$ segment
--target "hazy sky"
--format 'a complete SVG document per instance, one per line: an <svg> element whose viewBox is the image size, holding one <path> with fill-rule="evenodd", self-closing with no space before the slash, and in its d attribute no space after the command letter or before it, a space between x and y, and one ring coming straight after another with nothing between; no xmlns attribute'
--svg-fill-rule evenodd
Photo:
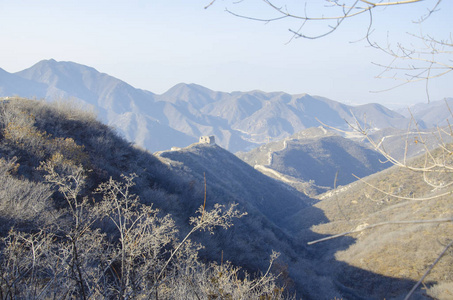
<svg viewBox="0 0 453 300"><path fill-rule="evenodd" d="M272 16L274 12L264 5L262 0L244 0L238 2L217 0L209 9L203 9L211 0L13 0L0 0L1 34L0 67L9 72L16 72L29 67L41 60L53 58L58 61L72 61L90 66L127 82L135 87L161 94L179 82L196 83L217 91L246 91L258 89L268 92L283 91L293 94L308 93L351 104L378 102L391 107L397 103L405 105L418 102L426 102L425 83L407 85L388 92L370 93L370 91L382 90L396 85L394 80L374 79L382 70L371 62L387 64L391 59L380 52L371 48L363 41L356 42L365 35L369 20L366 16L345 21L338 31L322 39L314 40L297 39L288 43L291 37L288 28L297 28L301 23L293 21L262 23L239 18L225 12L225 8L252 16ZM443 0L439 10L420 26L412 22L425 13L427 8L433 6L438 0L426 0L419 4L383 9L373 14L373 22L376 29L372 36L379 42L386 43L388 36L391 43L409 40L405 32L430 34L439 39L448 39L453 25L453 0ZM432 100L440 100L445 97L453 97L453 73L430 83L430 95ZM310 0L307 5L308 14L327 14L329 8L313 6L320 0ZM290 5L301 1L290 0L285 2Z"/></svg>

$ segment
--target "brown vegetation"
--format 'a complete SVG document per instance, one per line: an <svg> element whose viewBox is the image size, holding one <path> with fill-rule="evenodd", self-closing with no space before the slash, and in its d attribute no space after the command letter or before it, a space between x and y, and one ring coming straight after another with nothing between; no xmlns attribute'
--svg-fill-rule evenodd
<svg viewBox="0 0 453 300"><path fill-rule="evenodd" d="M276 277L270 273L253 276L228 262L217 263L201 260L198 256L201 245L189 239L195 231L206 230L213 234L217 227L229 228L234 220L246 214L237 210L235 205L215 205L211 210L202 206L191 220L192 229L182 237L171 215L161 213L151 205L152 199L142 199L134 193L135 181L149 180L150 174L119 176L120 172L127 171L129 161L125 157L134 153L137 160L149 159L147 166L151 168L155 160L138 150L134 150L125 142L84 112L69 111L40 102L21 99L14 99L6 103L0 103L0 186L0 218L2 222L0 244L0 299L42 299L52 298L71 299L76 298L143 299L219 298L226 299L248 298L283 299L282 289L276 285ZM146 195L159 195L157 182L147 181ZM270 266L278 255L273 253Z"/></svg>

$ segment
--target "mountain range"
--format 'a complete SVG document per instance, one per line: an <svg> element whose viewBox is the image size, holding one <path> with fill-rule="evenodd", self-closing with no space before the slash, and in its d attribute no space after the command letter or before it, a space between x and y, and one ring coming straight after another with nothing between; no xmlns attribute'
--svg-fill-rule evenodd
<svg viewBox="0 0 453 300"><path fill-rule="evenodd" d="M195 84L179 84L160 95L144 90L135 88L125 82L86 66L72 62L58 62L52 59L42 61L23 71L12 73L0 70L0 98L14 95L48 100L71 99L95 110L101 121L116 128L126 139L153 152L178 147L186 146L198 140L201 135L214 135L219 145L232 152L249 150L267 142L280 140L307 128L320 126L320 122L338 128L347 128L349 123L361 122L366 123L373 129L380 129L388 127L407 128L408 118L377 104L369 104L358 106L350 106L325 98L306 94L292 95L282 92L267 93L259 91L225 93L213 91Z"/></svg>
<svg viewBox="0 0 453 300"><path fill-rule="evenodd" d="M13 227L26 233L55 222L55 216L70 210L56 189L47 184L39 167L44 162L79 162L88 175L83 196L96 197L96 185L111 178L119 180L122 174L137 174L133 191L144 205L150 205L173 218L182 236L190 231L189 220L206 198L205 207L211 210L216 203L227 205L236 203L239 210L248 213L226 231L219 231L212 237L200 231L192 236L207 248L199 252L202 260L222 262L224 258L252 273L266 270L268 254L274 249L282 254L273 271L281 274L282 283L306 299L377 299L388 298L401 299L419 278L451 236L451 223L384 227L309 246L306 242L378 223L444 218L451 218L451 202L448 196L436 201L416 201L395 198L388 195L432 197L450 186L451 173L443 172L431 183L429 174L421 175L390 168L363 179L390 195L379 192L362 181L351 183L350 172L363 177L388 167L381 156L363 142L365 135L335 134L329 128L348 129L348 124L367 123L368 136L401 160L447 141L448 131L422 129L437 124L434 115L446 112L437 105L419 107L408 117L376 104L349 106L318 96L286 94L282 92L266 93L259 91L223 93L192 84L179 84L161 95L135 88L122 81L77 63L48 60L15 74L0 70L0 96L12 98L1 102L0 119L2 127L0 184L4 185L0 199L0 231L5 235ZM448 293L451 288L451 258L447 258L426 284L430 296ZM69 99L93 110L96 114L65 107L58 99ZM214 135L219 145L193 144L200 135ZM451 165L451 157L439 151L431 157L436 161L441 158ZM12 95L43 98L50 102L15 99ZM407 131L412 116L416 120L420 131ZM309 190L315 194L340 186L312 199ZM423 167L425 158L409 161ZM418 290L416 299L422 299L424 291ZM116 134L105 124L115 126ZM432 184L421 188L425 180ZM102 227L107 235L111 229Z"/></svg>

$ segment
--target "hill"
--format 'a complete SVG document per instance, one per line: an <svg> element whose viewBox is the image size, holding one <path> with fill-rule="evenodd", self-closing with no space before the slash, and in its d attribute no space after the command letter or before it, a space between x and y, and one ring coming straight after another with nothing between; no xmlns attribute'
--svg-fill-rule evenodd
<svg viewBox="0 0 453 300"><path fill-rule="evenodd" d="M164 285L159 285L162 300L169 291L185 293L180 289L168 289L167 284L188 288L193 294L186 276L190 276L195 281L216 283L219 265L229 268L228 261L251 274L265 273L273 250L281 253L279 260L275 263L274 272L285 272L281 283L288 284L289 291L298 291L303 294L338 294L332 284L325 290L313 285L317 277L306 278L301 271L314 269L305 246L293 243L292 234L296 229L287 221L290 216L307 205L307 197L258 172L219 146L195 145L185 150L162 153L157 157L132 145L119 136L110 128L96 120L95 114L76 109L67 103L55 102L50 105L41 101L13 98L0 102L0 188L1 281L2 291L11 291L10 286L20 295L36 290L57 295L65 291L75 296L89 289L97 293L126 293L126 289L105 277L113 276L119 266L134 269L134 280L139 280L135 292L152 291L154 287L145 288L143 279L140 275L162 267L170 252L192 229L189 221L198 216L198 222L218 219L220 226L203 227L209 231L216 229L214 235L201 231L191 233L191 242L182 248L168 272L174 272L184 277L166 277ZM36 260L29 260L27 247L9 248L19 244L10 241L33 241L32 245L47 245L38 249ZM27 276L17 278L9 268L33 269L38 282ZM124 221L127 227L143 224L127 234L134 234L134 239L122 239L120 233L126 234L116 219ZM204 213L197 215L196 211L203 205L204 191L202 172L207 174L207 199ZM118 260L118 249L124 249L137 260ZM247 216L230 220L226 216L240 216L228 209L235 202L239 213L248 212ZM8 253L22 255L14 264L6 263ZM216 228L234 221L234 226L227 230ZM79 280L86 275L74 271L76 266L87 273L84 282ZM223 274L237 273L236 269L222 269ZM275 281L254 281L250 278L250 284ZM203 280L194 276L213 276ZM204 244L204 250L195 243ZM103 278L99 282L91 278ZM150 229L151 235L144 235ZM107 270L99 273L101 267Z"/></svg>
<svg viewBox="0 0 453 300"><path fill-rule="evenodd" d="M308 212L300 212L300 216L294 218L301 228L307 228L298 235L299 239L307 242L311 239L310 234L314 232L329 236L352 231L348 236L313 245L322 255L323 259L334 256L336 260L373 273L395 278L419 280L451 240L453 229L451 219L453 212L451 197L451 185L453 178L450 172L446 172L440 166L444 164L450 166L452 162L447 150L437 149L431 152L434 161L424 155L408 161L409 166L417 168L430 167L433 162L439 164L437 168L428 173L419 172L395 166L333 191L320 195L321 201L315 204L313 208L318 208L329 221L312 219L309 223L304 217ZM424 282L426 293L435 299L450 299L452 295L453 280L451 269L453 263L452 256L448 254L443 256L439 263L430 272ZM374 290L375 295L389 297L404 289L403 285L382 282L372 287L368 283L360 282L357 277L344 269L338 269L334 277L352 288L359 287L353 280L358 280L362 288ZM319 223L309 229L311 224Z"/></svg>
<svg viewBox="0 0 453 300"><path fill-rule="evenodd" d="M132 295L163 299L206 296L257 299L262 296L282 299L297 291L297 296L307 299L380 299L384 295L402 295L415 283L411 280L392 278L336 259L335 253L355 244L352 238L342 239L327 246L306 246L305 241L325 237L329 232L328 222L336 210L327 199L314 206L307 205L313 201L295 190L262 174L227 151L215 145L196 144L182 149L153 154L133 146L97 120L93 113L79 110L67 103L55 102L50 105L44 102L21 99L9 99L0 103L0 236L0 285L3 291L30 299L37 295L77 297L83 294L105 299ZM271 253L272 274L281 274L277 279L267 273ZM281 294L279 285L283 285L290 294ZM273 250L280 252L280 257L275 261Z"/></svg>
<svg viewBox="0 0 453 300"><path fill-rule="evenodd" d="M359 143L341 136L322 127L303 130L281 141L266 144L246 153L237 153L237 156L264 173L281 180L297 188L307 194L314 195L340 185L344 185L357 180L352 174L362 177L369 175L389 167L391 163L381 163L386 160L383 156Z"/></svg>
<svg viewBox="0 0 453 300"><path fill-rule="evenodd" d="M406 118L378 104L370 104L359 106L350 106L321 97L304 94L292 95L281 92L266 93L261 91L239 92L226 93L213 91L195 84L178 84L161 95L135 88L118 79L97 71L93 68L72 62L58 62L54 60L44 60L25 70L12 74L4 71L0 72L0 97L17 96L43 98L50 101L70 98L94 109L104 123L115 127L126 139L151 151L167 150L174 146L183 147L195 142L201 135L215 135L219 145L232 152L248 150L266 142L280 140L307 128L319 125L318 119L330 126L341 128L348 127L345 121L354 122L355 117L362 122L367 121L376 129L389 127L406 128L408 123Z"/></svg>

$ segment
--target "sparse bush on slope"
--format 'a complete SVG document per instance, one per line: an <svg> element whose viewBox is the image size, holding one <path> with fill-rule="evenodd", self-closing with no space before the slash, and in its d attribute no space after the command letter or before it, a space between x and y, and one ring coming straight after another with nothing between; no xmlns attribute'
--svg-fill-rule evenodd
<svg viewBox="0 0 453 300"><path fill-rule="evenodd" d="M17 158L6 159L2 157L0 160L0 214L4 219L0 226L0 232L4 232L11 224L27 222L30 223L40 220L45 219L44 216L49 212L49 208L52 204L50 198L52 191L48 185L41 183L37 183L24 179L17 179L14 174L19 166L16 162Z"/></svg>
<svg viewBox="0 0 453 300"><path fill-rule="evenodd" d="M219 266L214 263L203 263L198 259L197 252L201 246L187 239L194 230L207 230L212 232L216 226L231 227L232 219L243 216L232 206L224 211L220 205L210 212L200 208L201 215L193 219L194 229L182 240L178 239L175 224L169 216L159 217L156 209L139 203L139 198L129 192L134 176L124 177L125 182L110 181L100 186L97 192L102 193L105 200L97 204L90 204L88 198L79 198L79 183L83 183L83 177L75 168L75 173L59 174L51 164L42 164L47 173L46 179L55 184L64 195L70 208L67 214L69 221L64 224L52 224L58 228L41 228L37 233L27 233L12 231L2 240L0 256L1 265L0 292L2 299L24 298L33 299L56 297L89 299L87 298L152 299L207 298L236 299L240 298L257 299L282 299L282 291L275 283L275 277L268 273L252 279L245 273L241 275L240 268L234 267L228 262ZM117 236L108 236L93 225L97 221L101 221L104 217L112 222L117 230ZM274 254L271 258L271 265L276 256Z"/></svg>

